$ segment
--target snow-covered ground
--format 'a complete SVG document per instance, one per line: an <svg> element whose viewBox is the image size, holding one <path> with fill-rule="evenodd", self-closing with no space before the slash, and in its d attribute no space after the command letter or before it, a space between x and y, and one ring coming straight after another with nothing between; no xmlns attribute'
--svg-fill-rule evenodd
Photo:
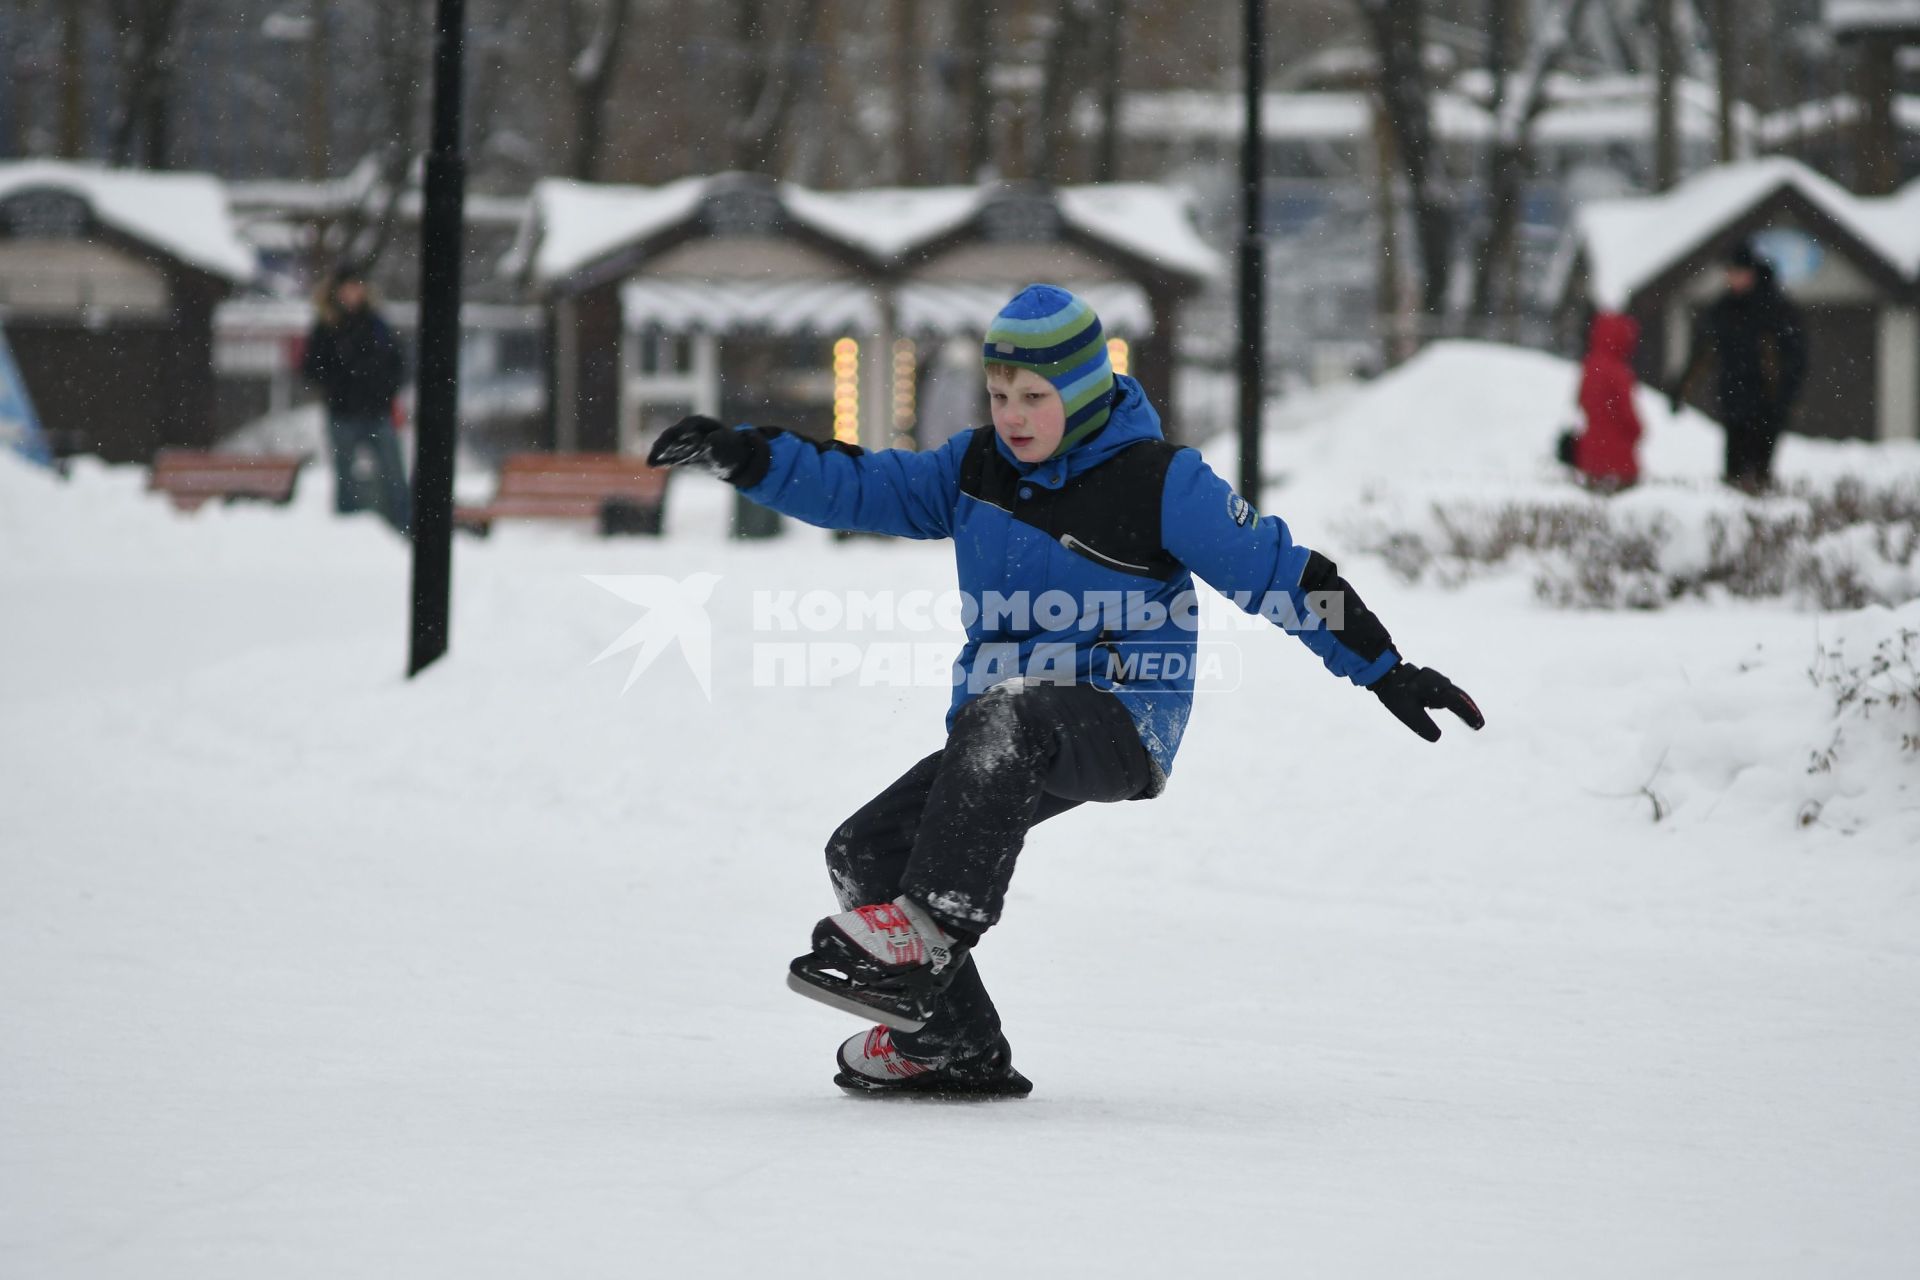
<svg viewBox="0 0 1920 1280"><path fill-rule="evenodd" d="M1363 490L1418 499L1472 485L1551 483L1524 448L1547 447L1572 389L1559 365L1551 403L1503 399L1499 352L1466 353L1485 386L1463 415L1391 379L1274 437L1269 505L1338 559L1414 660L1443 668L1478 697L1490 725L1427 746L1283 635L1222 627L1245 669L1237 691L1202 694L1169 792L1153 803L1082 809L1036 830L984 961L1034 1097L991 1106L905 1105L844 1098L829 1083L833 1047L858 1025L785 992L782 969L831 902L818 854L832 826L939 741L943 689L755 686L755 591L940 591L952 584L947 548L789 532L770 544L726 541L727 493L700 476L676 480L667 539L601 542L574 530L514 528L458 544L452 654L417 681L403 681L408 550L370 517L337 521L314 471L292 507L170 512L131 471L84 467L67 485L0 457L0 1276L51 1278L948 1274L1416 1276L1909 1277L1920 1243L1920 777L1915 706L1845 709L1809 673L1920 631L1920 605L1826 616L1775 605L1685 602L1653 614L1546 611L1517 571L1450 590L1410 586L1340 544L1342 516ZM674 649L623 692L632 655L593 662L641 613L587 575L712 575L711 700ZM1660 418L1648 446L1649 479L1705 483L1715 461L1710 427ZM1906 466L1902 453L1790 442L1787 474ZM1459 438L1475 419L1527 442ZM888 641L846 628L801 639Z"/></svg>

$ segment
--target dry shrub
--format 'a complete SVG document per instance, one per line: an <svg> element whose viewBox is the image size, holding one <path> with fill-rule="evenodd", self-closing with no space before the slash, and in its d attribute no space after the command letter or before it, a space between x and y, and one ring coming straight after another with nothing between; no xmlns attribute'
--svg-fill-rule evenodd
<svg viewBox="0 0 1920 1280"><path fill-rule="evenodd" d="M1802 484L1773 499L1704 511L1686 504L1626 506L1572 494L1566 500L1435 504L1423 528L1377 528L1364 539L1405 577L1455 583L1516 561L1532 565L1538 598L1560 608L1657 608L1674 599L1722 594L1743 599L1782 598L1819 609L1853 609L1876 603L1893 606L1920 596L1920 488L1909 484L1875 488L1853 477L1822 488Z"/></svg>

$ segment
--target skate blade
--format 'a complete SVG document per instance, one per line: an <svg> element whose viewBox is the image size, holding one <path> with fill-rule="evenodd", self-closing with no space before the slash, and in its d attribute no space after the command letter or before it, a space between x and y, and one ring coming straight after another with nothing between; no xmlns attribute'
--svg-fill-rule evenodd
<svg viewBox="0 0 1920 1280"><path fill-rule="evenodd" d="M896 1031L917 1032L925 1027L927 1020L910 1018L890 1008L867 1003L855 997L820 987L791 972L786 979L788 987L798 994L866 1021L876 1021Z"/></svg>
<svg viewBox="0 0 1920 1280"><path fill-rule="evenodd" d="M1030 1095L1033 1086L1024 1077L994 1084L945 1084L915 1088L892 1085L869 1084L845 1073L835 1075L834 1083L850 1096L873 1099L904 1100L945 1103L988 1103L1024 1099Z"/></svg>

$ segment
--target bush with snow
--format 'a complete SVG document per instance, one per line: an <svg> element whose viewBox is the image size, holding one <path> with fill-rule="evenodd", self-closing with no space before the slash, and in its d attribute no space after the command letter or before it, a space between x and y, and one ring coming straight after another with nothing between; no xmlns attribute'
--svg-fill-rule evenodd
<svg viewBox="0 0 1920 1280"><path fill-rule="evenodd" d="M1894 606L1920 597L1920 487L1906 482L1876 488L1852 476L1824 486L1799 481L1783 496L1756 501L1735 495L1653 485L1609 501L1572 491L1558 497L1458 497L1430 504L1423 516L1410 520L1361 515L1352 527L1365 548L1379 552L1407 579L1457 584L1485 570L1521 566L1530 571L1538 598L1555 606L1586 608L1656 608L1675 600L1723 593L1741 599L1780 598L1810 609L1853 609L1873 604Z"/></svg>
<svg viewBox="0 0 1920 1280"><path fill-rule="evenodd" d="M1822 644L1807 674L1815 685L1833 697L1834 724L1831 741L1811 754L1808 773L1832 773L1845 760L1850 736L1895 744L1902 753L1920 753L1920 615L1909 609L1906 618L1876 635L1859 638L1850 648L1847 635Z"/></svg>

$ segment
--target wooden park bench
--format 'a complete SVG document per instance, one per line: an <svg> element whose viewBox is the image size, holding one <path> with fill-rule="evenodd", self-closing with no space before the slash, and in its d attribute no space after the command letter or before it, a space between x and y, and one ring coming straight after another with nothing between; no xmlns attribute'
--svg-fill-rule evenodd
<svg viewBox="0 0 1920 1280"><path fill-rule="evenodd" d="M454 527L486 535L495 521L506 519L596 520L602 533L660 533L669 470L650 466L638 457L612 453L521 453L508 457L500 470L494 499L479 507L455 507Z"/></svg>
<svg viewBox="0 0 1920 1280"><path fill-rule="evenodd" d="M159 451L152 462L148 482L149 491L165 493L178 510L192 512L211 500L253 500L285 504L291 501L299 473L309 459L307 455L237 455L168 448Z"/></svg>

